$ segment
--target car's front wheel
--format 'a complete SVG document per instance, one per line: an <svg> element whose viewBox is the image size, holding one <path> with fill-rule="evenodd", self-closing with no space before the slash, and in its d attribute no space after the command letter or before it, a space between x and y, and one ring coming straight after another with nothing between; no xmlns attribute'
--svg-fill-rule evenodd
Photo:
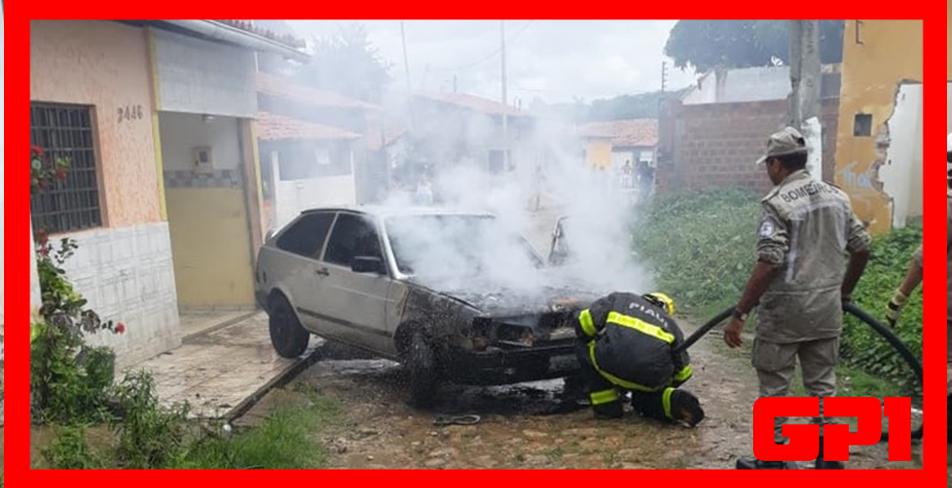
<svg viewBox="0 0 952 488"><path fill-rule="evenodd" d="M422 330L414 330L408 340L404 357L404 364L409 374L410 400L415 407L429 407L434 403L439 384L439 378L436 354L425 334Z"/></svg>
<svg viewBox="0 0 952 488"><path fill-rule="evenodd" d="M279 295L272 299L269 309L269 329L271 341L275 351L283 358L295 358L301 355L306 349L311 335L300 323L290 304L285 297Z"/></svg>

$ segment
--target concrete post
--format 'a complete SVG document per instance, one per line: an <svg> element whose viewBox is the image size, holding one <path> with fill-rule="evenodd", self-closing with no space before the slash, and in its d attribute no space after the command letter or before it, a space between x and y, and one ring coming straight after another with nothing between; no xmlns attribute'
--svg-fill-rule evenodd
<svg viewBox="0 0 952 488"><path fill-rule="evenodd" d="M242 167L244 186L244 190L251 241L252 259L253 267L256 260L257 253L263 242L265 231L263 217L263 197L261 189L260 166L258 153L257 138L254 119L241 118L239 122L239 138L242 155Z"/></svg>
<svg viewBox="0 0 952 488"><path fill-rule="evenodd" d="M795 20L790 22L790 41L789 48L791 89L790 124L795 127L801 127L803 122L810 118L819 116L821 69L819 54L819 26L817 20Z"/></svg>

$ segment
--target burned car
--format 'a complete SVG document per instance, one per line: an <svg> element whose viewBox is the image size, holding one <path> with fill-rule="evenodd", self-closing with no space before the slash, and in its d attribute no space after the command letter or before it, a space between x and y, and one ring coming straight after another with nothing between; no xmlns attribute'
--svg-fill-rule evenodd
<svg viewBox="0 0 952 488"><path fill-rule="evenodd" d="M317 209L306 211L266 241L260 250L256 273L256 298L269 315L270 336L276 352L283 357L297 357L305 351L311 334L338 341L402 363L408 371L411 401L420 406L432 402L441 382L450 381L467 384L502 384L567 376L579 368L574 356L574 316L597 297L559 282L529 243L520 234L512 232L493 215L425 209L390 209L361 207Z"/></svg>

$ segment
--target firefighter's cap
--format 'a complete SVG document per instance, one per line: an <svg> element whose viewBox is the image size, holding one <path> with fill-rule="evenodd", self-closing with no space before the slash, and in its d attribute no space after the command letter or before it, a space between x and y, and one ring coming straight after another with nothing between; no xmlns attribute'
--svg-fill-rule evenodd
<svg viewBox="0 0 952 488"><path fill-rule="evenodd" d="M805 144L805 140L801 133L796 129L788 126L780 131L774 133L769 137L765 154L755 162L756 165L761 165L769 159L776 157L807 152L807 148Z"/></svg>

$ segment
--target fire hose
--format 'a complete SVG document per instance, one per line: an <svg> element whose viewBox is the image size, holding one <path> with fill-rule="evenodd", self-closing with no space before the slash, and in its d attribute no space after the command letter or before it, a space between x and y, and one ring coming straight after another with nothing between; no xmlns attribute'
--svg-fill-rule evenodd
<svg viewBox="0 0 952 488"><path fill-rule="evenodd" d="M869 314L853 303L846 303L842 306L844 311L852 315L871 328L886 340L898 353L914 372L921 388L923 384L923 376L921 363L902 341L886 326L876 320ZM726 319L732 316L735 307L730 307L712 318L693 333L681 344L674 349L674 353L676 354L689 348L712 329ZM913 439L921 439L923 430L922 424L910 434ZM880 442L888 441L888 432L882 431Z"/></svg>

